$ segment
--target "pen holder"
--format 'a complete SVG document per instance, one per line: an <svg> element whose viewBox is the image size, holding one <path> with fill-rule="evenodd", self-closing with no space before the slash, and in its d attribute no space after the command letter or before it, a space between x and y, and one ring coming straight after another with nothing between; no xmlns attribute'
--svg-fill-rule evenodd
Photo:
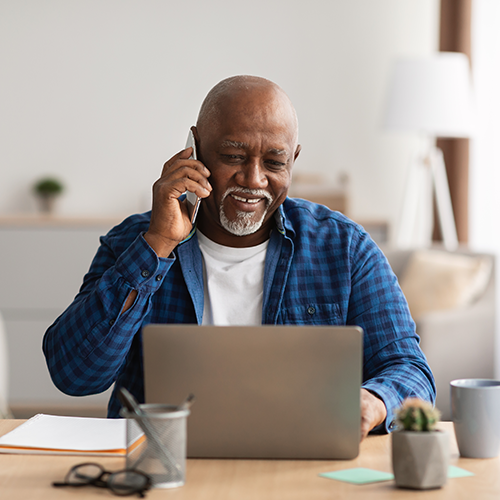
<svg viewBox="0 0 500 500"><path fill-rule="evenodd" d="M153 488L174 488L184 485L185 481L187 434L187 419L190 410L179 410L177 406L156 404L143 404L139 406L146 416L139 417L124 409L120 411L121 416L127 419L127 443L134 443L127 450L126 468L139 470L151 476ZM142 434L141 439L136 438Z"/></svg>

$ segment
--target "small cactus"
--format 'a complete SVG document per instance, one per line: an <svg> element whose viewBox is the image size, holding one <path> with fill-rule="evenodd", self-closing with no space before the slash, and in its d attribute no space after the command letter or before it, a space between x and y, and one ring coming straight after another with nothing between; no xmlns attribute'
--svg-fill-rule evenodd
<svg viewBox="0 0 500 500"><path fill-rule="evenodd" d="M435 430L437 424L440 418L440 412L428 402L417 398L407 398L396 412L398 428L408 431L418 431L429 432Z"/></svg>

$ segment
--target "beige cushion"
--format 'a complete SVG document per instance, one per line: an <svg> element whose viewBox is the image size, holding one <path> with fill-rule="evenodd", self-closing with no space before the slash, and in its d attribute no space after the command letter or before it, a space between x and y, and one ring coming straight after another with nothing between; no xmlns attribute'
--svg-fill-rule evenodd
<svg viewBox="0 0 500 500"><path fill-rule="evenodd" d="M412 254L401 281L401 287L406 297L413 317L417 318L426 312L450 309L470 304L483 294L489 281L492 270L492 259L486 256L477 256L465 255L437 250L419 250Z"/></svg>

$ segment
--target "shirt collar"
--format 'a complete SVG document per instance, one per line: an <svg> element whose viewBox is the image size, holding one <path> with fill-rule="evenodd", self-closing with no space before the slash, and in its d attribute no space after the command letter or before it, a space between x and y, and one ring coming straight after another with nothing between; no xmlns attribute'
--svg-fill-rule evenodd
<svg viewBox="0 0 500 500"><path fill-rule="evenodd" d="M286 236L287 232L290 234L295 235L295 232L292 224L290 220L286 215L284 207L288 199L288 196L284 203L279 206L274 215L278 232L284 236Z"/></svg>
<svg viewBox="0 0 500 500"><path fill-rule="evenodd" d="M283 235L285 235L285 223L286 221L283 208L283 205L280 205L276 211L275 210L274 217L275 220L277 231Z"/></svg>

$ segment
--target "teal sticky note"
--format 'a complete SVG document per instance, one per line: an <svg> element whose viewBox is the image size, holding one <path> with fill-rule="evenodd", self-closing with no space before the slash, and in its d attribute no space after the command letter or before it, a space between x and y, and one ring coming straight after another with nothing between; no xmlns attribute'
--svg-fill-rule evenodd
<svg viewBox="0 0 500 500"><path fill-rule="evenodd" d="M449 466L448 473L448 478L454 478L465 477L474 476L474 473L471 472L456 466Z"/></svg>
<svg viewBox="0 0 500 500"><path fill-rule="evenodd" d="M354 468L350 469L347 469L319 474L319 476L355 484L366 484L375 482L386 481L394 479L394 474L388 473L366 468Z"/></svg>

